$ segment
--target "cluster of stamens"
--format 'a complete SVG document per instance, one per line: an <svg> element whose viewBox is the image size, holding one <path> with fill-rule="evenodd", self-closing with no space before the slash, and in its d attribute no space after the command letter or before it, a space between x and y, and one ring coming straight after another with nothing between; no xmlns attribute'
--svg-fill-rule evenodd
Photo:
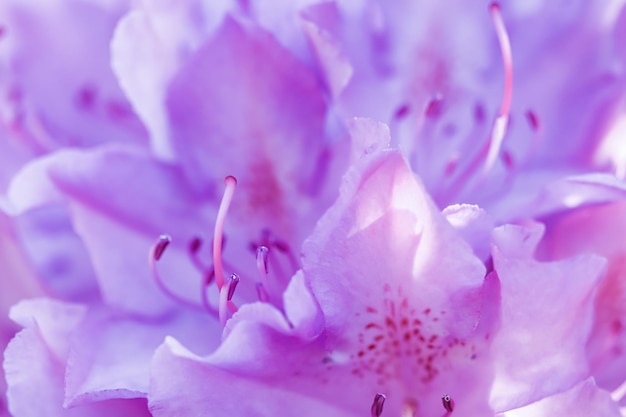
<svg viewBox="0 0 626 417"><path fill-rule="evenodd" d="M374 397L373 402L371 406L371 417L381 417L386 399L387 399L386 395L381 393L377 393ZM447 417L454 409L454 402L450 395L445 394L441 397L443 406L446 412Z"/></svg>
<svg viewBox="0 0 626 417"><path fill-rule="evenodd" d="M200 258L199 253L203 243L202 239L195 237L190 241L188 249L191 261L197 270L202 273L200 303L195 303L169 289L158 272L156 265L173 239L168 235L161 235L151 249L149 261L152 274L155 282L161 292L178 303L197 308L201 308L219 318L224 325L228 318L238 310L233 300L237 286L240 281L240 276L231 265L227 265L224 260L222 254L225 244L224 226L229 207L232 201L237 183L235 177L229 176L225 178L225 190L218 211L214 228L212 248L212 266L207 266ZM287 256L292 266L297 267L298 262L288 244L274 237L267 231L262 234L260 245L255 245L256 258L257 280L256 284L258 299L263 302L271 302L268 261L270 247ZM214 283L218 291L218 307L213 306L209 298L209 289ZM227 279L224 271L225 267L232 272Z"/></svg>

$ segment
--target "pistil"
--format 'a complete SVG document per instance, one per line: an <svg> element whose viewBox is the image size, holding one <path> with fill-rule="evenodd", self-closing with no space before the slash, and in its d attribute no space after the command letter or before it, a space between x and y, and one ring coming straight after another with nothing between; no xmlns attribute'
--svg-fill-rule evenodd
<svg viewBox="0 0 626 417"><path fill-rule="evenodd" d="M502 99L499 111L493 126L489 142L489 146L483 169L484 173L488 172L492 167L499 153L507 127L512 99L513 79L513 75L512 56L510 40L503 20L500 7L498 3L492 3L489 8L499 43L503 62L505 79Z"/></svg>
<svg viewBox="0 0 626 417"><path fill-rule="evenodd" d="M227 213L234 194L237 183L236 177L228 176L225 179L225 190L219 207L214 230L213 249L213 257L215 276L215 280L220 293L225 282L224 275L222 257L222 244L224 232L224 226Z"/></svg>

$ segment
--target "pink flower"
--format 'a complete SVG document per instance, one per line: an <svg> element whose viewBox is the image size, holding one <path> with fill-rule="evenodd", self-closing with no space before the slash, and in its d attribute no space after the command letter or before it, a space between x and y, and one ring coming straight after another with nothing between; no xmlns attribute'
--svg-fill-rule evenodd
<svg viewBox="0 0 626 417"><path fill-rule="evenodd" d="M368 157L346 175L339 200L329 209L304 247L303 270L294 277L284 296L285 314L264 303L248 304L229 322L225 339L215 353L204 357L193 354L172 337L155 354L149 403L153 415L286 415L359 416L372 409L372 415L493 415L555 395L575 396L575 392L586 392L585 408L609 416L620 415L607 393L598 390L592 381L582 382L588 374L584 346L590 328L593 293L603 273L604 262L596 256L583 256L552 263L539 263L530 257L540 235L535 228L508 227L495 230L494 239L494 271L486 276L484 266L436 208L399 155L390 151ZM548 414L551 399L533 407ZM571 394L558 394L579 383ZM550 309L540 310L549 302Z"/></svg>
<svg viewBox="0 0 626 417"><path fill-rule="evenodd" d="M521 195L537 195L547 183L569 175L600 171L623 174L625 160L618 140L625 99L624 56L619 38L626 25L626 13L619 4L577 2L568 4L566 10L550 2L514 3L491 6L460 1L437 3L403 1L385 2L338 2L314 4L301 11L307 37L324 72L327 84L332 86L343 80L334 93L336 107L342 116L373 117L390 125L394 145L401 149L440 206L456 203L478 203L486 208L495 205L515 208Z"/></svg>
<svg viewBox="0 0 626 417"><path fill-rule="evenodd" d="M1 6L7 23L0 30L1 91L0 124L0 208L14 217L0 219L10 249L0 246L0 257L12 260L6 281L22 283L6 293L15 304L8 316L23 328L9 344L4 357L9 407L13 415L251 415L406 416L410 415L541 416L552 414L618 416L618 407L606 390L622 383L620 311L621 244L590 238L613 225L583 218L603 210L592 204L608 203L607 220L619 215L624 197L622 144L611 137L624 106L623 48L620 43L626 15L603 4L572 3L565 9L546 3L494 4L352 1L150 1L144 2L55 0L45 5L10 0ZM42 396L43 410L31 404L34 395ZM543 227L535 219L546 221L548 233L542 242ZM569 242L570 220L578 234ZM349 165L336 202L339 179Z"/></svg>
<svg viewBox="0 0 626 417"><path fill-rule="evenodd" d="M147 396L149 389L149 369L152 353L167 335L182 339L198 353L209 354L220 342L222 325L236 304L262 298L281 308L283 291L299 264L296 251L336 192L336 172L347 157L332 154L333 145L325 132L326 103L313 73L294 58L269 35L229 18L206 37L200 49L191 54L164 88L166 127L173 140L174 161L162 161L137 144L108 144L89 149L65 149L37 159L25 166L13 179L8 191L9 210L26 216L44 207L67 208L97 282L99 293L73 299L84 304L63 304L44 299L18 304L11 316L25 328L7 349L6 362L10 410L28 410L30 397L38 387L32 381L40 372L50 389L47 395L53 410L63 415L62 405L88 414L92 403ZM218 265L213 268L209 252L215 227L217 239L225 239L224 247L216 242L215 262L222 260L227 271L240 273L242 279L231 299ZM238 186L225 227L223 214L217 214L227 174L237 174ZM65 342L54 354L37 357L40 370L23 369L28 344L38 352L49 347L57 339ZM72 311L62 328L39 318L51 310ZM172 243L163 256L154 244L161 233L169 233ZM232 49L246 50L243 57L229 56ZM197 82L206 86L206 92L198 94ZM248 89L254 79L262 87ZM220 301L211 279L220 287ZM51 338L37 338L41 330ZM219 55L217 64L206 58ZM128 407L143 403L130 400ZM268 68L260 74L256 67Z"/></svg>

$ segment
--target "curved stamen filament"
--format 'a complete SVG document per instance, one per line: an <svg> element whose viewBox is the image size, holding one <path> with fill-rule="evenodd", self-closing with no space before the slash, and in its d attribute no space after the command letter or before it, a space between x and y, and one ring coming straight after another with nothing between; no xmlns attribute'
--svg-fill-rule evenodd
<svg viewBox="0 0 626 417"><path fill-rule="evenodd" d="M149 254L149 263L152 277L155 283L162 293L166 295L173 300L179 303L195 308L199 308L199 306L180 296L171 291L165 284L158 271L155 263L160 260L169 244L171 243L171 237L168 235L161 235L152 247Z"/></svg>
<svg viewBox="0 0 626 417"><path fill-rule="evenodd" d="M199 256L199 252L203 244L203 240L199 237L194 237L189 244L189 255L192 262L197 270L202 271L206 271L210 268L203 263Z"/></svg>
<svg viewBox="0 0 626 417"><path fill-rule="evenodd" d="M256 287L257 289L257 294L260 302L269 302L269 296L265 288L262 283L258 282Z"/></svg>
<svg viewBox="0 0 626 417"><path fill-rule="evenodd" d="M206 311L216 316L220 316L218 310L213 307L210 303L208 297L208 288L214 279L215 275L212 267L204 276L202 280L201 287L201 297L202 305Z"/></svg>
<svg viewBox="0 0 626 417"><path fill-rule="evenodd" d="M213 258L216 283L220 292L225 283L222 260L222 243L224 232L224 226L227 213L234 194L235 189L238 181L232 176L227 176L225 179L225 190L219 207L214 230L213 249Z"/></svg>

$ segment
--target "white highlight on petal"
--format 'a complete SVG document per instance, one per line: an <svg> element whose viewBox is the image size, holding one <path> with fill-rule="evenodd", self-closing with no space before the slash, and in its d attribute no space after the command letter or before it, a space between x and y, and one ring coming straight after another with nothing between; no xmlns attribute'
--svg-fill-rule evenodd
<svg viewBox="0 0 626 417"><path fill-rule="evenodd" d="M616 119L602 142L602 143L596 154L595 159L597 163L610 163L614 168L615 175L621 179L626 179L626 115L622 115Z"/></svg>

